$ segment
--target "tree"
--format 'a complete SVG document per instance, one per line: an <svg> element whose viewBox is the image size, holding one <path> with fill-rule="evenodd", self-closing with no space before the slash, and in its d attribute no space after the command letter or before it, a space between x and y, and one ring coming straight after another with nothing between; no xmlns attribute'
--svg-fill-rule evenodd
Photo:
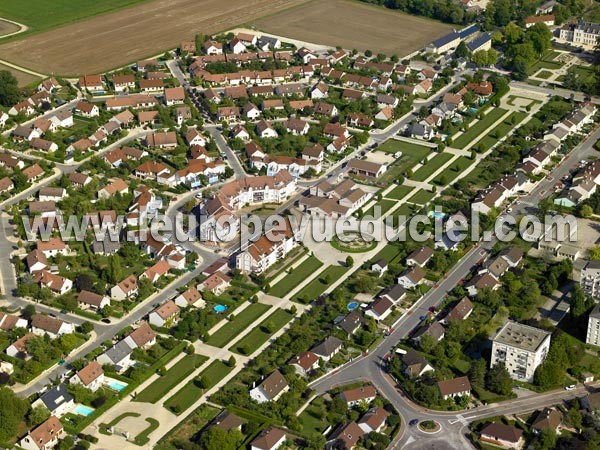
<svg viewBox="0 0 600 450"><path fill-rule="evenodd" d="M583 218L587 218L591 217L594 212L592 207L589 205L586 204L582 206L580 210L580 213Z"/></svg>
<svg viewBox="0 0 600 450"><path fill-rule="evenodd" d="M505 395L509 394L512 390L512 382L510 375L508 371L503 363L499 363L490 368L487 374L486 379L486 388L491 391L500 395Z"/></svg>
<svg viewBox="0 0 600 450"><path fill-rule="evenodd" d="M546 389L562 384L564 379L564 374L563 369L559 363L555 361L547 360L539 366L538 366L534 374L534 383L540 387Z"/></svg>
<svg viewBox="0 0 600 450"><path fill-rule="evenodd" d="M20 96L17 79L15 77L10 71L4 70L0 70L0 105L7 106L11 106L19 102Z"/></svg>
<svg viewBox="0 0 600 450"><path fill-rule="evenodd" d="M422 335L419 341L419 346L423 352L430 354L436 346L437 344L436 340L431 336L428 334Z"/></svg>
<svg viewBox="0 0 600 450"><path fill-rule="evenodd" d="M578 318L586 312L587 308L585 296L581 287L580 284L576 283L573 288L572 292L570 313L573 318Z"/></svg>
<svg viewBox="0 0 600 450"><path fill-rule="evenodd" d="M44 406L39 406L32 409L28 416L28 422L31 429L39 425L45 421L49 418L51 414L49 410Z"/></svg>
<svg viewBox="0 0 600 450"><path fill-rule="evenodd" d="M214 426L201 434L200 440L199 444L203 450L234 450L241 444L243 437L240 431L235 429L228 431L218 427Z"/></svg>
<svg viewBox="0 0 600 450"><path fill-rule="evenodd" d="M483 50L478 50L480 51L475 52L472 57L472 60L474 64L480 67L486 66L489 64L488 61L488 56L487 51Z"/></svg>
<svg viewBox="0 0 600 450"><path fill-rule="evenodd" d="M197 379L197 386L201 388L202 389L208 389L211 385L210 379L205 375L203 375Z"/></svg>
<svg viewBox="0 0 600 450"><path fill-rule="evenodd" d="M229 358L228 363L229 367L234 367L236 364L236 360L234 356L233 355Z"/></svg>
<svg viewBox="0 0 600 450"><path fill-rule="evenodd" d="M349 255L348 255L345 263L347 267L352 267L354 263L354 262L353 258Z"/></svg>
<svg viewBox="0 0 600 450"><path fill-rule="evenodd" d="M456 56L460 58L465 58L469 57L470 53L465 41L461 41L459 45L457 47L455 51Z"/></svg>
<svg viewBox="0 0 600 450"><path fill-rule="evenodd" d="M24 400L20 399L12 390L6 387L0 387L0 442L6 442L13 438L17 432L19 425L24 418L28 408L28 403Z"/></svg>
<svg viewBox="0 0 600 450"><path fill-rule="evenodd" d="M498 53L495 49L491 48L487 51L487 62L489 66L495 66L498 62L499 58L499 54Z"/></svg>

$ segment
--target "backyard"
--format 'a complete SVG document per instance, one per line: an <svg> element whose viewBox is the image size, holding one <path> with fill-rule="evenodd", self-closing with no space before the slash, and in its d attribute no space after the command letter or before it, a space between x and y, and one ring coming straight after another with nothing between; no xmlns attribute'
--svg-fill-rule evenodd
<svg viewBox="0 0 600 450"><path fill-rule="evenodd" d="M452 146L456 148L464 148L474 141L493 124L500 119L503 115L507 113L507 110L500 108L493 108L480 120L470 127L462 134L454 140Z"/></svg>
<svg viewBox="0 0 600 450"><path fill-rule="evenodd" d="M328 267L320 274L316 280L306 286L294 296L293 301L307 304L319 297L330 285L342 277L349 269L349 267L336 265Z"/></svg>

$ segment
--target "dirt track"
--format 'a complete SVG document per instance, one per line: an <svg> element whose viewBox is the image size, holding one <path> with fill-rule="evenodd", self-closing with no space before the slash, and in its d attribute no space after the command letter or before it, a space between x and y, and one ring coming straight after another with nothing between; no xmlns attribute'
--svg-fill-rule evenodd
<svg viewBox="0 0 600 450"><path fill-rule="evenodd" d="M316 0L257 21L255 27L266 32L319 44L326 44L332 46L341 46L348 49L370 50L391 55L395 53L400 56L409 54L435 39L449 32L453 27L438 22L401 13L380 7L346 0Z"/></svg>
<svg viewBox="0 0 600 450"><path fill-rule="evenodd" d="M77 75L101 72L156 54L179 45L182 40L191 40L197 32L208 34L225 30L294 5L302 4L304 0L155 0L125 10L96 17L1 45L0 50L3 59L18 65L47 74Z"/></svg>

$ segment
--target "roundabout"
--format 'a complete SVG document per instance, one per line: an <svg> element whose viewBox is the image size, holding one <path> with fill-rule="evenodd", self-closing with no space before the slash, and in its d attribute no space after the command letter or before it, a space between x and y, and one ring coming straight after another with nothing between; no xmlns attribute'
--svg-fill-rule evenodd
<svg viewBox="0 0 600 450"><path fill-rule="evenodd" d="M362 236L356 232L352 232L343 234L334 236L330 243L337 250L347 253L363 253L371 251L378 245L377 241L369 236ZM368 241L363 238L366 237Z"/></svg>
<svg viewBox="0 0 600 450"><path fill-rule="evenodd" d="M434 434L438 433L441 429L440 425L437 421L433 420L425 420L418 423L418 429L422 432L430 434Z"/></svg>

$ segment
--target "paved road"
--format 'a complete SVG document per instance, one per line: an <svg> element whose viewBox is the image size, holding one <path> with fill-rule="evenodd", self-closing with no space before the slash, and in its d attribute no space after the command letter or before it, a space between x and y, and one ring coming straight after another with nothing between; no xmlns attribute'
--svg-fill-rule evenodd
<svg viewBox="0 0 600 450"><path fill-rule="evenodd" d="M420 316L425 315L430 307L440 305L446 295L468 276L474 266L487 257L496 242L495 237L489 241L477 243L440 282L415 304L394 326L394 331L371 351L368 355L346 365L324 378L312 383L311 387L321 394L334 387L361 379L370 380L380 392L392 402L403 418L403 424L414 418L424 419L431 418L447 418L447 414L427 412L406 399L396 388L385 372L385 356L398 342L406 337L420 322ZM600 135L600 127L571 152L568 158L553 170L546 179L539 183L531 193L521 199L523 203L514 207L510 215L516 216L534 211L526 204L536 204L543 198L548 196L555 181L578 166L581 160L598 153L592 147ZM471 444L464 437L463 428L466 422L458 420L451 424L444 420L442 433L445 447L458 449L471 448ZM394 444L394 448L423 448L410 444L423 437L422 433L416 428L405 427L401 437ZM491 417L500 411L523 408L523 404L529 404L534 409L540 405L536 397L526 402L517 402L511 401L494 408L490 407L476 414L487 414ZM550 400L554 398L559 399L570 394L559 393L543 397Z"/></svg>

